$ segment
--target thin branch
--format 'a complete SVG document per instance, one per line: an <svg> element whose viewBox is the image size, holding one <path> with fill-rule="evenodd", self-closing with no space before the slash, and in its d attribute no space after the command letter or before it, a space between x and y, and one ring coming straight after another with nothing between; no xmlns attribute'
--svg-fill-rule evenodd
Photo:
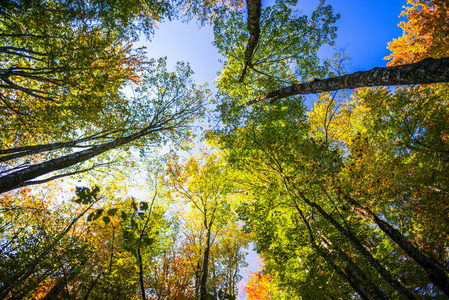
<svg viewBox="0 0 449 300"><path fill-rule="evenodd" d="M63 174L57 175L41 180L28 181L24 182L21 186L18 187L23 187L31 185L42 184L56 179L74 175L87 172L92 170L98 167L106 165L108 165L111 163L105 163L101 164L98 164L90 168L85 169Z"/></svg>

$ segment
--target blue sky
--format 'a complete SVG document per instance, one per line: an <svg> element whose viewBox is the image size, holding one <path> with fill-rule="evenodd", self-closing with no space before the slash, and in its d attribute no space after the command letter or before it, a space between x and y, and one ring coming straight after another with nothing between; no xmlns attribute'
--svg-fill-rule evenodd
<svg viewBox="0 0 449 300"><path fill-rule="evenodd" d="M397 25L400 21L399 16L407 0L381 0L377 1L361 0L328 0L325 2L334 6L334 12L342 14L337 23L337 46L346 47L346 52L352 59L352 63L347 66L349 72L361 71L377 67L385 66L386 62L383 58L391 53L386 48L389 41L402 35L402 31ZM218 61L219 57L216 50L211 44L213 37L212 27L199 27L194 21L187 24L176 21L162 23L157 30L151 42L146 41L138 44L145 45L149 56L156 58L167 55L170 66L177 61L188 61L195 72L196 83L202 83L206 81L211 84L222 66ZM318 0L299 0L297 8L307 15L317 6ZM332 48L324 47L319 53L322 58L332 56ZM275 1L262 1L265 5L269 5Z"/></svg>

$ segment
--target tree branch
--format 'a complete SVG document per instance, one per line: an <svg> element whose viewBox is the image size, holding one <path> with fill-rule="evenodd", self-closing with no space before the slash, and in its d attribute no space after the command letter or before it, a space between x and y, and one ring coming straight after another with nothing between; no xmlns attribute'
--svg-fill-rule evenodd
<svg viewBox="0 0 449 300"><path fill-rule="evenodd" d="M438 59L428 58L416 63L398 66L381 68L374 68L374 69L323 80L316 80L309 82L299 84L295 84L278 90L270 92L246 103L246 105L251 105L266 100L271 99L268 104L271 104L278 100L291 96L302 94L313 94L317 93L362 87L397 85L425 84L449 82L449 58L444 58Z"/></svg>

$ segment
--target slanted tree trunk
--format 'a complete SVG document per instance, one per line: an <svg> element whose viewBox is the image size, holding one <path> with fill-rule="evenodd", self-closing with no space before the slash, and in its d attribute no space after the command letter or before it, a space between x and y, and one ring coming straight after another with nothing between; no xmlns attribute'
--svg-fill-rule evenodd
<svg viewBox="0 0 449 300"><path fill-rule="evenodd" d="M41 250L41 254L36 257L31 263L27 264L21 274L17 274L12 278L8 281L9 283L0 288L0 300L5 299L12 290L16 287L23 283L25 280L36 272L39 265L51 252L51 251L57 244L70 230L76 223L97 201L95 201L87 208L76 217L67 227L63 232L59 234L53 242L47 247Z"/></svg>
<svg viewBox="0 0 449 300"><path fill-rule="evenodd" d="M362 270L346 255L340 251L331 248L324 238L313 232L310 222L305 218L304 214L293 198L293 204L307 228L312 246L317 252L340 276L348 282L355 291L359 294L362 299L379 300L387 299L383 293L370 279L366 277ZM320 242L318 243L315 238L316 234ZM288 192L288 190L286 183L285 187ZM293 195L295 199L297 195Z"/></svg>
<svg viewBox="0 0 449 300"><path fill-rule="evenodd" d="M296 84L268 93L246 103L247 106L261 101L268 100L270 104L280 99L301 94L312 94L345 89L350 89L362 87L397 85L425 84L449 82L449 58L434 59L432 58L427 58L416 63L391 67L379 68L374 69L322 80L316 80L305 83Z"/></svg>
<svg viewBox="0 0 449 300"><path fill-rule="evenodd" d="M342 234L347 237L359 252L384 279L406 299L416 299L415 295L411 292L404 286L395 278L391 274L360 242L356 238L352 233L347 230L330 215L318 204L309 200L292 182L287 179L288 183L293 188L294 192L298 194L302 201L314 209L329 222ZM282 173L282 169L278 171ZM287 187L288 189L287 183L285 183Z"/></svg>
<svg viewBox="0 0 449 300"><path fill-rule="evenodd" d="M363 207L350 197L346 195L345 198L351 205L365 217L378 225L381 230L385 233L395 242L418 264L429 274L429 279L449 297L449 277L441 268L425 255L411 243L396 229L389 224L378 217L368 208Z"/></svg>
<svg viewBox="0 0 449 300"><path fill-rule="evenodd" d="M326 244L321 237L320 242L322 247L319 250L320 255L344 278L348 281L348 282L359 294L363 299L375 300L388 299L382 292L372 281L367 278L362 270L349 258L345 254L340 251L330 248L330 245ZM323 246L326 250L324 251Z"/></svg>
<svg viewBox="0 0 449 300"><path fill-rule="evenodd" d="M107 138L112 132L108 133L105 133L93 135L88 137L82 138L76 140L65 142L54 143L39 145L27 146L5 149L0 149L0 155L4 155L0 157L0 162L4 162L23 157L49 151L66 148L70 148L79 146L79 144L86 142ZM5 154L10 154L6 156Z"/></svg>
<svg viewBox="0 0 449 300"><path fill-rule="evenodd" d="M98 283L99 279L104 275L105 271L106 270L102 270L96 277L95 279L89 287L86 294L83 299L84 300L88 300L90 295L90 294L95 287Z"/></svg>
<svg viewBox="0 0 449 300"><path fill-rule="evenodd" d="M83 162L101 154L107 151L129 143L153 132L162 129L159 124L156 125L151 125L135 133L122 138L118 138L113 141L100 145L93 146L89 149L67 155L57 158L22 169L4 176L0 177L0 193L6 192L22 186L26 182L43 175L72 166L81 162Z"/></svg>
<svg viewBox="0 0 449 300"><path fill-rule="evenodd" d="M241 75L240 74L239 82L242 82L246 73L248 66L252 65L251 61L256 47L258 43L261 30L260 31L260 26L261 6L262 8L261 0L246 0L247 4L248 12L248 21L247 19L248 30L250 34L247 45L245 53L244 64Z"/></svg>
<svg viewBox="0 0 449 300"><path fill-rule="evenodd" d="M76 265L71 268L70 273L68 277L63 277L58 279L54 286L52 288L45 296L42 300L47 300L56 299L58 296L63 290L65 285L69 282L73 280L78 273L77 269L81 266L77 265Z"/></svg>

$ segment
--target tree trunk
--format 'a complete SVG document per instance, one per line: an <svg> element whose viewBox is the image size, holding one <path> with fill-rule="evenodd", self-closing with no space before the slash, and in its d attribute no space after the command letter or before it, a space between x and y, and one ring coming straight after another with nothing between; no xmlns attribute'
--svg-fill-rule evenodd
<svg viewBox="0 0 449 300"><path fill-rule="evenodd" d="M198 261L196 266L195 275L195 300L197 300L199 297L200 278L200 261Z"/></svg>
<svg viewBox="0 0 449 300"><path fill-rule="evenodd" d="M83 138L66 142L53 143L49 144L38 145L19 147L7 149L0 149L0 155L5 155L0 157L0 162L4 162L26 156L40 153L44 152L58 149L75 147L79 144L84 142L96 140L103 138L107 138L109 133L102 134L98 134ZM5 154L10 154L6 156Z"/></svg>
<svg viewBox="0 0 449 300"><path fill-rule="evenodd" d="M368 279L360 268L349 258L345 254L340 251L333 249L322 240L324 239L320 239L320 243L326 250L322 249L318 249L320 254L342 277L346 279L351 286L356 290L363 299L373 300L377 300L388 299L383 293L372 281Z"/></svg>
<svg viewBox="0 0 449 300"><path fill-rule="evenodd" d="M261 6L262 8L261 0L246 0L247 4L248 12L248 21L247 19L248 30L250 34L247 45L245 53L244 64L241 75L240 74L239 82L242 82L246 73L248 66L251 66L252 56L253 58L254 51L258 43L260 34L260 26Z"/></svg>
<svg viewBox="0 0 449 300"><path fill-rule="evenodd" d="M312 246L317 252L338 274L348 282L355 291L359 294L362 299L375 300L380 300L387 299L381 290L370 280L365 276L362 270L349 258L343 253L332 248L326 243L324 238L317 236L320 240L320 244L317 243L314 236L310 222L305 217L302 211L298 206L295 200L292 200L293 204L307 228ZM284 186L288 192L288 187L284 181Z"/></svg>
<svg viewBox="0 0 449 300"><path fill-rule="evenodd" d="M210 247L210 240L211 232L212 220L207 228L207 232L206 247L204 251L202 273L201 281L200 286L200 299L203 300L207 300L208 296L206 282L207 284L208 270L208 266Z"/></svg>
<svg viewBox="0 0 449 300"><path fill-rule="evenodd" d="M390 273L377 259L373 257L371 253L354 237L352 233L347 230L325 211L321 206L316 203L311 201L299 190L293 185L295 184L290 183L294 189L299 195L302 200L308 205L313 208L328 221L342 234L347 237L356 248L359 252L384 279L395 289L407 299L417 299L412 292L411 292L396 279Z"/></svg>
<svg viewBox="0 0 449 300"><path fill-rule="evenodd" d="M103 270L97 275L95 279L89 287L86 294L83 299L84 300L88 300L90 295L90 294L96 285L97 285L100 278L106 272Z"/></svg>
<svg viewBox="0 0 449 300"><path fill-rule="evenodd" d="M74 277L79 273L75 270L79 267L78 266L74 266L70 271L70 275L67 277L65 277L58 279L56 283L52 288L45 296L45 297L41 299L44 300L56 299L58 296L63 290L65 285L69 282L74 279Z"/></svg>
<svg viewBox="0 0 449 300"><path fill-rule="evenodd" d="M449 58L444 58L438 59L428 58L416 63L391 67L377 68L368 71L364 71L328 79L311 81L306 83L297 84L268 93L246 103L248 105L270 99L269 103L272 103L280 99L301 94L312 94L345 89L350 89L362 87L421 84L438 83L449 82Z"/></svg>
<svg viewBox="0 0 449 300"><path fill-rule="evenodd" d="M140 247L139 246L137 250L139 262L139 282L141 291L142 299L142 300L146 300L146 296L144 284L143 271L143 263L141 255Z"/></svg>
<svg viewBox="0 0 449 300"><path fill-rule="evenodd" d="M356 209L364 216L378 225L381 230L385 233L395 242L418 264L429 274L429 279L449 297L449 278L446 273L405 238L401 233L386 222L377 217L369 208L363 207L350 197L346 195L345 198Z"/></svg>
<svg viewBox="0 0 449 300"><path fill-rule="evenodd" d="M25 268L22 274L17 274L13 279L9 280L10 284L7 284L0 288L0 300L6 298L11 291L13 289L18 286L22 283L30 276L34 274L37 270L38 266L46 256L50 253L53 248L70 230L81 217L98 201L96 201L93 203L72 221L66 229L60 234L58 236L49 246L42 250L40 255L34 259L34 261L25 266Z"/></svg>
<svg viewBox="0 0 449 300"><path fill-rule="evenodd" d="M133 134L122 138L118 138L113 141L101 145L95 146L83 151L77 152L61 157L57 158L38 164L26 168L4 176L0 178L0 193L9 191L19 187L27 181L54 171L63 169L85 161L107 151L129 143L153 132L157 130L156 125L151 125Z"/></svg>

